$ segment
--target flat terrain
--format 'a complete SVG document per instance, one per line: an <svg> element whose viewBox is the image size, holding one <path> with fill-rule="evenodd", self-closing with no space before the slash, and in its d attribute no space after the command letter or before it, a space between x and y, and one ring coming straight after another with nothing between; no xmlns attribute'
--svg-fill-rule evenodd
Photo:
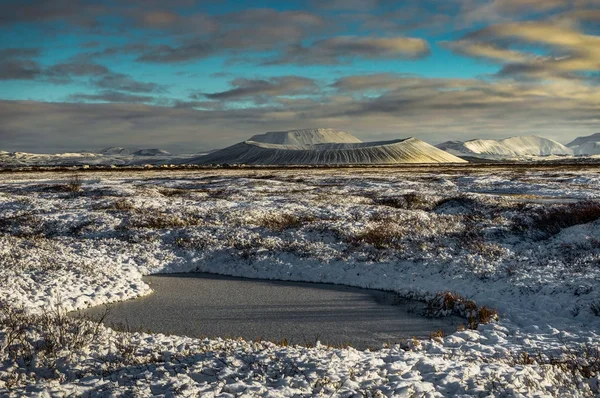
<svg viewBox="0 0 600 398"><path fill-rule="evenodd" d="M68 395L311 396L599 396L600 386L600 166L535 164L531 165L494 165L328 168L254 168L153 170L10 172L0 174L0 344L0 395ZM68 317L63 313L152 295L147 275L201 272L271 281L315 282L389 291L405 299L420 300L429 317L459 316L465 326L421 339L407 339L377 351L333 348L318 343L310 347L244 340L144 333L122 327L108 328ZM190 295L164 303L175 306L195 297ZM226 300L243 302L231 290ZM284 306L294 305L294 297L287 297Z"/></svg>

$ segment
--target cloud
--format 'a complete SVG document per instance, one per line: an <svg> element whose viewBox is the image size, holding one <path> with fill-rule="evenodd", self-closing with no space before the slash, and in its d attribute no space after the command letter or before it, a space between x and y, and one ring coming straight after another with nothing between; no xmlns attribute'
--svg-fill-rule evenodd
<svg viewBox="0 0 600 398"><path fill-rule="evenodd" d="M192 41L192 42L182 45L174 47L169 45L159 45L146 48L137 58L138 61L164 63L181 62L204 58L214 54L217 51L214 45L207 41Z"/></svg>
<svg viewBox="0 0 600 398"><path fill-rule="evenodd" d="M557 10L568 8L577 3L583 4L587 1L574 2L570 0L493 0L466 4L468 8L461 17L466 21L470 22L487 21L497 21L507 19L513 19L528 13L546 13Z"/></svg>
<svg viewBox="0 0 600 398"><path fill-rule="evenodd" d="M33 57L37 57L41 52L39 48L7 48L0 50L0 80L33 80L41 73L42 68L38 62L32 59Z"/></svg>
<svg viewBox="0 0 600 398"><path fill-rule="evenodd" d="M91 63L84 63L75 62L71 63L61 63L53 65L45 69L41 75L42 78L56 84L65 84L71 82L73 78L91 76L99 76L108 75L112 72L107 67L99 64Z"/></svg>
<svg viewBox="0 0 600 398"><path fill-rule="evenodd" d="M318 7L328 9L340 10L361 11L365 11L373 9L379 7L383 2L383 0L310 0L311 5L314 7Z"/></svg>
<svg viewBox="0 0 600 398"><path fill-rule="evenodd" d="M134 26L165 34L171 39L169 43L154 44L142 43L131 43L81 55L90 59L96 57L111 56L121 54L134 55L137 61L157 63L173 63L186 62L205 58L219 53L273 50L305 39L313 34L318 33L325 24L324 20L317 15L301 11L282 11L258 8L212 16L199 13L181 14L171 11L149 9L141 11L137 9L124 14L133 21Z"/></svg>
<svg viewBox="0 0 600 398"><path fill-rule="evenodd" d="M319 87L313 79L295 76L283 76L281 77L274 77L266 80L260 79L235 79L230 84L236 88L222 92L203 94L207 99L226 101L232 101L263 96L285 96L316 93Z"/></svg>
<svg viewBox="0 0 600 398"><path fill-rule="evenodd" d="M201 13L193 13L187 12L182 14L170 10L146 8L147 7L139 7L128 11L127 16L132 20L131 24L135 27L150 30L155 30L177 35L188 34L209 34L215 32L218 27L218 23L216 19L208 15Z"/></svg>
<svg viewBox="0 0 600 398"><path fill-rule="evenodd" d="M526 21L497 24L469 33L460 40L445 44L452 50L464 55L486 58L504 64L498 76L525 76L543 78L575 76L574 73L588 72L600 70L600 36L590 35L576 29L570 24L564 24L559 21ZM538 52L524 52L520 48L532 48L537 48Z"/></svg>
<svg viewBox="0 0 600 398"><path fill-rule="evenodd" d="M33 80L41 73L41 67L37 62L32 60L18 59L10 59L5 61L0 61L0 80Z"/></svg>
<svg viewBox="0 0 600 398"><path fill-rule="evenodd" d="M597 88L575 80L563 80L546 83L524 82L506 80L488 81L473 79L428 78L420 76L393 74L346 76L337 80L317 98L285 96L280 88L276 89L273 100L265 104L240 108L220 107L221 101L172 101L170 106L154 106L135 96L127 97L100 97L111 93L84 94L74 99L82 101L119 101L119 104L103 103L49 103L25 101L0 101L0 138L12 144L11 150L64 145L63 150L87 147L91 141L99 146L118 145L134 145L152 140L156 146L189 151L226 146L243 140L254 134L273 129L284 129L310 125L347 129L364 139L389 139L416 136L434 143L448 139L487 138L536 133L563 141L595 131L600 121L600 93ZM263 87L249 80L238 84L233 90L244 87ZM254 92L221 94L226 98L241 98Z"/></svg>
<svg viewBox="0 0 600 398"><path fill-rule="evenodd" d="M68 99L71 101L95 101L121 103L146 103L154 101L154 97L150 96L133 95L116 91L111 91L108 90L99 92L98 94L87 94L79 93L70 95Z"/></svg>
<svg viewBox="0 0 600 398"><path fill-rule="evenodd" d="M0 50L0 80L34 80L57 84L67 84L72 82L76 79L85 78L91 86L102 90L100 94L91 95L85 94L90 99L95 99L110 101L110 98L116 98L118 103L129 98L129 102L148 102L152 97L129 96L123 92L117 95L116 91L135 93L162 93L167 91L166 86L150 82L141 82L128 75L114 72L104 65L88 62L68 62L55 64L48 67L42 67L38 62L26 57L39 55L39 49L24 49L13 48ZM84 94L76 94L79 99L84 99Z"/></svg>
<svg viewBox="0 0 600 398"><path fill-rule="evenodd" d="M41 23L61 21L65 21L77 26L82 26L91 27L98 24L97 17L107 12L107 7L103 5L82 0L38 0L22 1L18 0L3 2L0 6L0 25L7 25L26 22Z"/></svg>
<svg viewBox="0 0 600 398"><path fill-rule="evenodd" d="M383 73L371 74L347 76L337 80L330 85L341 93L367 93L375 91L386 92L402 89L415 91L434 88L439 89L448 89L452 88L463 87L468 84L475 84L478 80L470 79L449 79L425 78L414 75L406 74Z"/></svg>
<svg viewBox="0 0 600 398"><path fill-rule="evenodd" d="M465 39L452 42L447 42L442 44L446 47L459 54L498 62L524 62L537 56L531 53L528 54L520 51L512 50L500 47L492 43L479 42Z"/></svg>
<svg viewBox="0 0 600 398"><path fill-rule="evenodd" d="M55 84L67 84L84 79L92 87L101 91L93 94L79 93L70 96L69 100L81 100L125 102L150 102L155 99L150 96L131 95L131 93L163 93L167 91L166 86L150 82L141 82L128 75L114 72L104 65L88 62L68 62L55 64L44 68L36 61L27 57L40 55L39 49L12 48L0 50L0 80L28 80L44 82Z"/></svg>
<svg viewBox="0 0 600 398"><path fill-rule="evenodd" d="M100 79L92 81L94 85L100 88L105 89L124 91L139 93L151 93L153 92L158 93L166 91L166 86L150 82L141 82L134 79L128 75L117 73L110 73L103 76Z"/></svg>
<svg viewBox="0 0 600 398"><path fill-rule="evenodd" d="M6 48L0 50L0 61L17 58L23 58L38 57L41 52L41 48Z"/></svg>
<svg viewBox="0 0 600 398"><path fill-rule="evenodd" d="M338 64L346 60L355 58L372 59L415 59L422 58L428 55L430 51L427 41L419 38L395 37L391 38L342 36L316 41L309 46L295 45L288 47L284 54L276 59L265 62L265 64Z"/></svg>

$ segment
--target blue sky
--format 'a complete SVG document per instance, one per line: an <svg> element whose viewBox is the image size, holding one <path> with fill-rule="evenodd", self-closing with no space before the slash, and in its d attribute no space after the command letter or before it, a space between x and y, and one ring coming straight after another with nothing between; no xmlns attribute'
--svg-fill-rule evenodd
<svg viewBox="0 0 600 398"><path fill-rule="evenodd" d="M332 127L346 130L364 139L392 139L413 136L435 143L450 139L497 138L533 133L566 142L577 136L597 132L600 112L597 88L600 65L600 4L594 0L468 0L434 1L333 0L257 1L133 0L115 1L65 0L0 1L0 150L54 151L99 148L112 145L162 147L175 151L200 151L227 145L264 131L308 127Z"/></svg>

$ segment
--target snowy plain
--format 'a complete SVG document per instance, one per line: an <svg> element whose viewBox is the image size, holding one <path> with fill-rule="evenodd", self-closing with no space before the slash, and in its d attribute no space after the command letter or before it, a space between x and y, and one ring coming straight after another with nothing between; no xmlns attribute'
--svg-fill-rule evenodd
<svg viewBox="0 0 600 398"><path fill-rule="evenodd" d="M499 311L499 321L425 340L396 340L379 350L361 351L348 347L293 347L270 342L195 338L100 328L98 338L79 350L64 353L49 367L40 357L23 364L3 352L0 367L0 394L24 395L247 396L410 396L598 396L599 392L600 341L600 301L600 218L593 218L600 199L600 166L503 166L499 167L458 166L328 169L280 169L101 172L80 173L81 187L71 190L72 173L5 173L0 176L0 296L4 307L19 308L29 314L43 314L58 305L69 311L134 298L152 292L141 276L154 273L199 271L256 278L334 283L394 291L404 297L428 300L443 291L453 291ZM9 337L4 323L0 338L5 348Z"/></svg>

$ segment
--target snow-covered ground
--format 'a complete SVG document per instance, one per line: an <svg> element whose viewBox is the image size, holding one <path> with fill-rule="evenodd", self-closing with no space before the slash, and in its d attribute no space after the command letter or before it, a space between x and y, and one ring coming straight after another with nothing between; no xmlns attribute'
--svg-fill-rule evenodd
<svg viewBox="0 0 600 398"><path fill-rule="evenodd" d="M0 296L2 304L0 395L90 395L273 396L598 396L600 392L600 172L599 166L497 167L460 167L169 171L83 173L81 188L68 173L9 173L0 175ZM33 326L25 331L38 349L49 328L46 315L57 307L73 310L137 297L152 292L140 277L151 272L205 271L236 276L335 283L396 291L403 296L428 300L441 291L453 291L499 311L500 321L425 341L410 340L374 351L327 347L291 347L265 342L199 339L143 333L123 333L100 327L87 344L68 344L58 338L68 350L14 354L23 342L15 338L8 319L27 319Z"/></svg>

